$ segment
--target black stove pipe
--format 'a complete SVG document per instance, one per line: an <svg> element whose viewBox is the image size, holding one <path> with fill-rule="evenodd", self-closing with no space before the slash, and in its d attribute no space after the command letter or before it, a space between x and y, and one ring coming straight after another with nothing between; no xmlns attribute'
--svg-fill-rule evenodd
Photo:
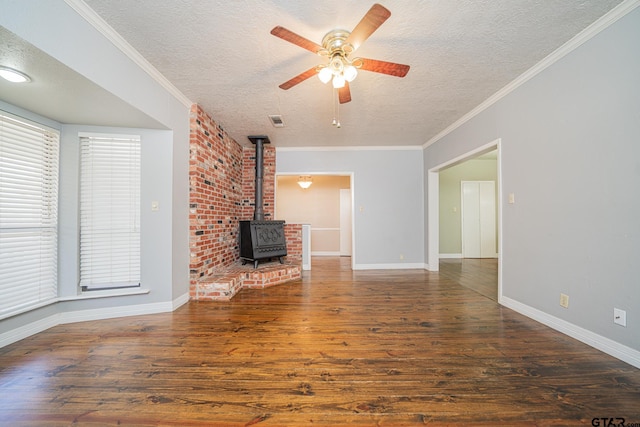
<svg viewBox="0 0 640 427"><path fill-rule="evenodd" d="M264 162L263 158L264 150L263 144L270 143L268 136L260 135L262 136L248 136L248 138L256 147L255 186L255 203L254 220L264 220L263 184L264 168Z"/></svg>

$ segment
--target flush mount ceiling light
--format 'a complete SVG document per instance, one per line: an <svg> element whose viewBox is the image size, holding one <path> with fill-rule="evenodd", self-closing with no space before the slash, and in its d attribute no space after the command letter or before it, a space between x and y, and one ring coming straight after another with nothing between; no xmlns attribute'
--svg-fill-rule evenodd
<svg viewBox="0 0 640 427"><path fill-rule="evenodd" d="M1 77L10 82L17 83L25 83L31 81L30 77L23 73L14 69L8 67L0 66L0 77Z"/></svg>
<svg viewBox="0 0 640 427"><path fill-rule="evenodd" d="M310 187L312 183L312 179L311 176L300 176L297 182L300 187L304 189L306 189Z"/></svg>
<svg viewBox="0 0 640 427"><path fill-rule="evenodd" d="M358 73L358 69L385 74L398 77L404 77L408 72L410 67L407 65L365 58L356 58L350 59L350 55L374 32L391 16L390 11L380 4L374 4L356 26L352 32L338 29L329 32L323 37L322 46L278 25L270 31L273 35L328 59L326 63L314 67L298 75L279 86L282 89L287 90L316 74L323 83L332 82L334 93L338 91L338 100L340 104L351 102L351 96L349 84L355 79ZM334 118L333 124L340 128L339 121Z"/></svg>

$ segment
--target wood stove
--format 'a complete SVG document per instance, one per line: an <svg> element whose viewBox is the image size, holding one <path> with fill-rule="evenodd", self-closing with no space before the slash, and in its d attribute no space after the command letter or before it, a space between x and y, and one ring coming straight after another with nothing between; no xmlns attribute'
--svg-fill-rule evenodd
<svg viewBox="0 0 640 427"><path fill-rule="evenodd" d="M283 257L287 255L286 242L284 231L284 221L264 220L263 197L263 174L264 170L263 153L264 148L263 144L270 143L268 136L248 136L249 140L256 145L255 204L254 219L249 221L240 221L240 257L244 265L248 261L253 261L255 269L259 261L278 257L280 263L283 263Z"/></svg>

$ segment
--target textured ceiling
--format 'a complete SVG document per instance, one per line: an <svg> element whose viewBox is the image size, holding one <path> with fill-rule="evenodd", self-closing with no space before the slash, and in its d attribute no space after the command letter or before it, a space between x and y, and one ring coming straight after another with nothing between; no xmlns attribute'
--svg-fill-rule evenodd
<svg viewBox="0 0 640 427"><path fill-rule="evenodd" d="M249 134L267 134L274 145L283 147L324 146L406 146L423 144L537 63L618 4L621 0L385 0L382 4L391 11L391 17L357 50L357 56L409 64L411 69L405 79L362 71L351 85L352 102L339 106L341 129L333 128L333 90L314 77L287 91L279 90L278 85L321 62L321 57L269 34L272 27L280 25L319 44L326 32L338 28L352 30L374 2L330 0L319 2L291 0L214 1L196 0L84 0L87 4L137 50L190 100L201 105L237 141L244 144ZM267 117L272 114L282 115L286 127L274 128Z"/></svg>

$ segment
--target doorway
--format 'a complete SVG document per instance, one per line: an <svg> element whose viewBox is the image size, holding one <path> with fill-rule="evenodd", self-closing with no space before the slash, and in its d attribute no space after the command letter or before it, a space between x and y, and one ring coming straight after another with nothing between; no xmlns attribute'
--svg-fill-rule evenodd
<svg viewBox="0 0 640 427"><path fill-rule="evenodd" d="M275 201L275 218L289 223L308 224L310 229L310 245L311 265L319 257L349 257L349 263L353 265L354 256L353 238L353 174L302 174L311 178L311 185L304 189L298 184L300 174L290 175L278 174L276 178Z"/></svg>
<svg viewBox="0 0 640 427"><path fill-rule="evenodd" d="M436 166L428 170L427 175L428 202L427 209L427 269L431 271L439 271L441 254L440 224L441 220L447 221L447 212L451 215L455 207L447 206L440 208L440 173L452 167L481 156L490 152L495 151L497 175L496 184L496 237L497 257L486 261L494 264L495 274L497 278L497 300L500 304L502 297L502 209L501 156L500 139L498 139ZM455 262L461 265L464 260L462 257L461 238L457 239L459 247L455 247L447 254L443 254L443 258L457 258ZM459 195L457 200L461 200Z"/></svg>

